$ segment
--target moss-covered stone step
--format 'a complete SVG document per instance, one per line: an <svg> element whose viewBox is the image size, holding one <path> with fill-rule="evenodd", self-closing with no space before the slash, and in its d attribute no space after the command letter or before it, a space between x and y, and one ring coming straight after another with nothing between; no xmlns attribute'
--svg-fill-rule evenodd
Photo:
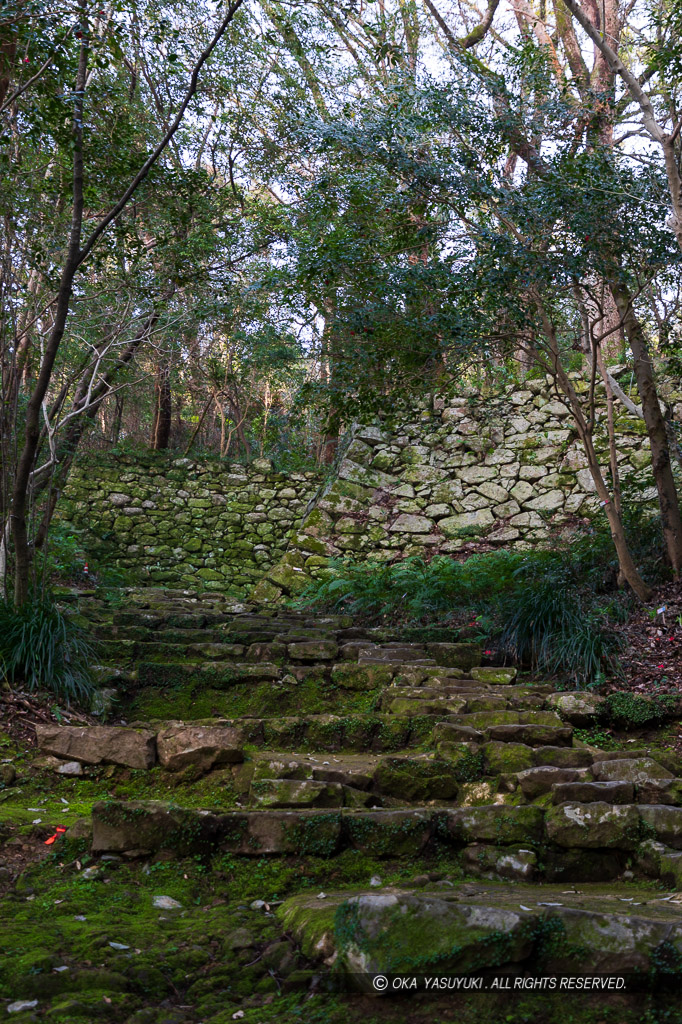
<svg viewBox="0 0 682 1024"><path fill-rule="evenodd" d="M141 661L136 663L135 674L138 685L171 686L175 683L183 683L194 681L219 689L243 682L277 680L281 674L281 669L278 665L264 662L244 663L205 659L197 662Z"/></svg>
<svg viewBox="0 0 682 1024"><path fill-rule="evenodd" d="M185 808L159 801L110 801L97 802L92 808L93 852L145 857L166 849L180 855L225 852L248 856L295 853L332 856L347 848L358 849L372 856L411 857L428 850L448 850L465 862L470 859L472 846L482 845L511 853L524 850L537 856L532 868L539 877L560 877L567 881L584 881L619 875L627 863L637 867L640 856L646 856L649 874L661 869L661 857L673 857L665 863L669 873L677 863L674 853L682 848L682 809L667 806L608 805L604 803L567 803L552 807L494 804L446 809L424 807L357 810L346 808L240 810L223 813ZM651 855L651 841L657 842L658 862ZM527 861L519 870L519 878L529 871Z"/></svg>
<svg viewBox="0 0 682 1024"><path fill-rule="evenodd" d="M276 912L288 933L293 934L305 955L334 965L358 989L376 994L375 977L401 975L428 977L477 973L491 968L509 974L509 989L515 980L510 975L562 976L567 993L570 989L565 974L615 977L640 973L643 984L655 977L664 952L682 949L682 914L669 895L644 888L584 885L579 892L569 892L560 886L500 885L476 886L464 883L444 890L432 884L425 889L403 890L389 887L357 893L329 893L323 901L308 893L288 898ZM675 957L674 978L682 980L679 958Z"/></svg>

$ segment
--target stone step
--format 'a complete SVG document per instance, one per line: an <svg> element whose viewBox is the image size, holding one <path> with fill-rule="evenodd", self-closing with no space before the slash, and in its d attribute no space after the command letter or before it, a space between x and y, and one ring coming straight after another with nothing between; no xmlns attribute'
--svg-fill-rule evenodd
<svg viewBox="0 0 682 1024"><path fill-rule="evenodd" d="M330 892L322 902L309 892L290 897L276 912L288 934L293 935L306 955L331 964L349 986L376 997L375 978L398 975L457 978L470 984L473 963L478 971L501 974L511 990L516 980L554 977L554 984L575 1002L577 976L596 975L594 987L625 986L624 972L628 971L627 990L634 989L633 972L646 979L657 973L661 948L682 946L682 921L679 901L673 902L671 894L653 893L645 887L611 887L583 885L574 893L561 886L534 886L517 882L513 885L451 884L448 888L428 883L424 889L398 889L389 886L360 893ZM499 858L500 863L515 861L514 853ZM552 945L547 942L547 934L562 937ZM570 978L566 977L567 949L570 953ZM514 996L509 992L506 996L511 1009Z"/></svg>
<svg viewBox="0 0 682 1024"><path fill-rule="evenodd" d="M659 856L682 848L682 809L669 806L567 802L547 808L534 805L487 804L452 808L359 809L324 807L312 810L257 809L223 812L185 808L159 801L108 801L97 802L92 810L93 852L141 857L168 850L180 855L228 852L249 857L276 854L332 856L346 849L355 849L373 857L414 857L428 850L451 850L463 864L471 859L472 846L488 848L488 857L498 850L512 858L522 852L531 858L521 861L517 877L527 877L529 864L537 877L559 877L563 881L586 881L618 876L643 842L657 841ZM317 791L336 785L319 781Z"/></svg>

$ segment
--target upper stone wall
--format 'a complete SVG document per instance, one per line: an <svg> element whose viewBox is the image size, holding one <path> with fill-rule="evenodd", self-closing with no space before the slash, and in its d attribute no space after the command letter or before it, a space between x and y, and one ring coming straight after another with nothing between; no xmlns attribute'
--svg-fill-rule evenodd
<svg viewBox="0 0 682 1024"><path fill-rule="evenodd" d="M389 560L410 555L457 552L475 538L488 544L520 548L548 540L551 527L574 524L576 518L601 512L592 480L569 410L552 391L550 379L529 380L499 396L483 400L478 394L455 398L430 397L390 434L376 426L358 428L340 465L337 479L318 501L294 536L283 562L259 584L252 596L262 600L276 600L283 591L297 594L326 563L328 556L351 555ZM622 482L637 499L656 508L656 495L650 471L649 443L644 423L616 403L619 472ZM598 407L595 443L607 480L608 452L606 409ZM588 388L582 377L573 374L576 391Z"/></svg>
<svg viewBox="0 0 682 1024"><path fill-rule="evenodd" d="M171 586L195 586L201 580L209 588L243 596L269 569L277 579L274 567L285 553L289 533L319 489L322 476L312 473L274 473L270 459L256 459L248 468L215 460L171 459L167 454L147 453L140 455L87 456L74 467L58 514L61 520L74 526L92 559L102 555L140 581Z"/></svg>
<svg viewBox="0 0 682 1024"><path fill-rule="evenodd" d="M498 396L484 398L475 392L458 398L428 397L389 430L376 425L357 428L333 479L322 489L323 476L315 473L274 473L269 460L257 460L247 468L214 460L173 459L164 454L88 456L76 465L58 514L81 532L85 547L93 556L104 553L139 581L171 586L196 586L202 579L208 588L269 602L300 591L327 563L329 556L351 555L389 560L417 553L454 553L473 541L521 548L546 541L552 528L573 525L578 517L601 513L570 414L544 379L530 380ZM619 472L630 494L656 509L656 494L650 472L649 443L644 424L616 402ZM606 410L598 407L595 441L604 469L608 466ZM669 396L676 418L682 418L682 394ZM577 390L588 387L576 373L573 380Z"/></svg>

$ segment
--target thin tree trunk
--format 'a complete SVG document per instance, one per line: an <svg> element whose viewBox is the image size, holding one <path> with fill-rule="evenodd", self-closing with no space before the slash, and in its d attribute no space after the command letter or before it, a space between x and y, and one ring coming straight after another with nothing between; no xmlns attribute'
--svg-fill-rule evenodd
<svg viewBox="0 0 682 1024"><path fill-rule="evenodd" d="M155 383L155 407L151 441L151 448L157 451L167 449L169 445L172 417L172 398L170 380L170 367L166 365L159 368Z"/></svg>
<svg viewBox="0 0 682 1024"><path fill-rule="evenodd" d="M650 441L653 473L657 490L664 538L674 575L678 576L682 568L682 523L677 492L673 475L665 421L661 411L655 382L652 362L647 343L642 327L634 311L632 298L626 285L617 280L610 281L610 287L620 315L633 354L635 375L642 404L642 410Z"/></svg>

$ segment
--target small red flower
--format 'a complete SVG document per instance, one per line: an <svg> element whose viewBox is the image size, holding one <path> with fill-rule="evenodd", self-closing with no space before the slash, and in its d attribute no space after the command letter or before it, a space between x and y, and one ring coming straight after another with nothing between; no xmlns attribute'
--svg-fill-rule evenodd
<svg viewBox="0 0 682 1024"><path fill-rule="evenodd" d="M663 669L664 667L663 663L662 664L657 665L658 670L659 669Z"/></svg>

